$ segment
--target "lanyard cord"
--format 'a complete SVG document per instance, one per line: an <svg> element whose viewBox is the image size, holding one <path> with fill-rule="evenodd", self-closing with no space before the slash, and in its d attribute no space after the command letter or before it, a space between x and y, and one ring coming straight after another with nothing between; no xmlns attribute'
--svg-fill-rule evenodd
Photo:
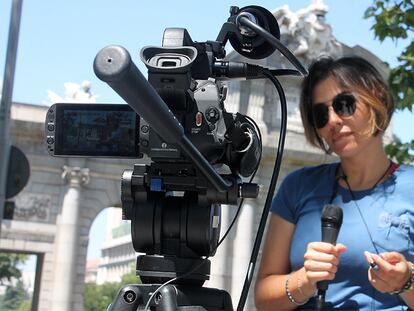
<svg viewBox="0 0 414 311"><path fill-rule="evenodd" d="M337 194L339 186L339 179L343 179L347 186L349 192L361 218L368 234L370 241L374 248L376 253L379 254L379 252L373 240L372 235L367 224L362 212L357 202L356 197L350 185L346 174L342 170L342 174L336 177L335 182L330 200L330 204L332 203ZM394 173L398 167L398 164L394 163L393 161L389 160L389 165L385 171L372 187L374 188L386 177L388 177ZM336 169L337 175L340 167L340 162Z"/></svg>
<svg viewBox="0 0 414 311"><path fill-rule="evenodd" d="M354 203L356 206L362 220L367 232L372 245L373 245L374 248L377 255L379 255L379 252L373 239L371 233L367 224L360 208L358 204L355 196L350 186L346 175L342 176L342 177L347 185L349 191ZM386 175L384 174L381 178L380 180ZM377 185L379 181L375 184L376 185Z"/></svg>

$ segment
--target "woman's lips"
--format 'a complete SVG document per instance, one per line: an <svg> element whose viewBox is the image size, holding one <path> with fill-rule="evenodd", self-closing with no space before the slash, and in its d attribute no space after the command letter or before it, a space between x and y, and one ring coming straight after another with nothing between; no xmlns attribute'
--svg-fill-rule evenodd
<svg viewBox="0 0 414 311"><path fill-rule="evenodd" d="M352 135L352 132L343 132L345 133L340 133L333 135L333 137L332 138L334 142L341 140L341 139L349 136Z"/></svg>

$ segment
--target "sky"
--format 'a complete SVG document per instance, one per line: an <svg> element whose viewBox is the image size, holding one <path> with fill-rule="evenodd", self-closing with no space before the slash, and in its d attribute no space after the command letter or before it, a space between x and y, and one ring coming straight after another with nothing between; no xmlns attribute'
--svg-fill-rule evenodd
<svg viewBox="0 0 414 311"><path fill-rule="evenodd" d="M119 44L129 50L133 60L145 76L147 71L138 58L142 47L149 45L160 46L164 29L170 27L179 27L186 28L193 40L199 42L216 39L223 23L227 20L230 6L235 5L242 7L249 5L259 5L271 11L285 4L294 12L311 4L311 0L273 1L266 0L258 2L221 0L217 1L156 1L122 0L118 1L98 0L23 0L23 6L13 96L12 101L35 104L43 104L48 101L48 90L64 96L64 82L80 83L88 79L92 84L91 92L97 95L97 102L108 103L122 103L121 98L108 86L95 77L92 66L94 58L99 50L110 44ZM397 64L396 58L407 44L404 40L396 43L388 40L383 43L374 38L374 33L370 29L374 21L363 19L364 12L373 0L324 0L329 8L326 19L333 29L333 35L340 41L350 46L359 45L369 50L392 66ZM0 6L0 82L3 75L12 0L2 0ZM412 114L407 111L394 115L394 133L404 141L414 139L414 132L410 128L414 119ZM104 236L105 217L102 212L96 219L91 229L90 243L88 258L98 257L102 241L98 238ZM229 43L226 47L227 52L232 51Z"/></svg>

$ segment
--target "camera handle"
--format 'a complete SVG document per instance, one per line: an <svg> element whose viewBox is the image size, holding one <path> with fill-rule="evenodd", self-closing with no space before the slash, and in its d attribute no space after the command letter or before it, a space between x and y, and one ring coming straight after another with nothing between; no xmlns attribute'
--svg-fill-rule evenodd
<svg viewBox="0 0 414 311"><path fill-rule="evenodd" d="M150 307L155 308L156 311L233 311L233 309L230 295L224 290L210 288L183 286L185 285L172 285L170 284L163 287L156 295L155 299L152 300ZM130 311L143 310L151 295L155 291L159 288L160 284L129 284L120 289L113 304L108 307L107 311Z"/></svg>

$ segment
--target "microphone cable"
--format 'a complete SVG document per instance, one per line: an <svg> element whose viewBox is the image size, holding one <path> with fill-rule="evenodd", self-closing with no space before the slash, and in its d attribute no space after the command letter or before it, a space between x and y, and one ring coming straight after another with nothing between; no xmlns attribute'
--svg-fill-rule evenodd
<svg viewBox="0 0 414 311"><path fill-rule="evenodd" d="M270 211L271 203L276 186L280 170L283 154L287 124L287 109L286 98L281 84L277 78L271 73L269 69L264 68L261 73L272 82L276 89L280 98L281 114L281 120L278 144L274 168L271 179L262 214L253 248L244 284L236 311L242 311L246 302L249 289L252 281L256 263L259 252L262 239L265 229L269 211Z"/></svg>

